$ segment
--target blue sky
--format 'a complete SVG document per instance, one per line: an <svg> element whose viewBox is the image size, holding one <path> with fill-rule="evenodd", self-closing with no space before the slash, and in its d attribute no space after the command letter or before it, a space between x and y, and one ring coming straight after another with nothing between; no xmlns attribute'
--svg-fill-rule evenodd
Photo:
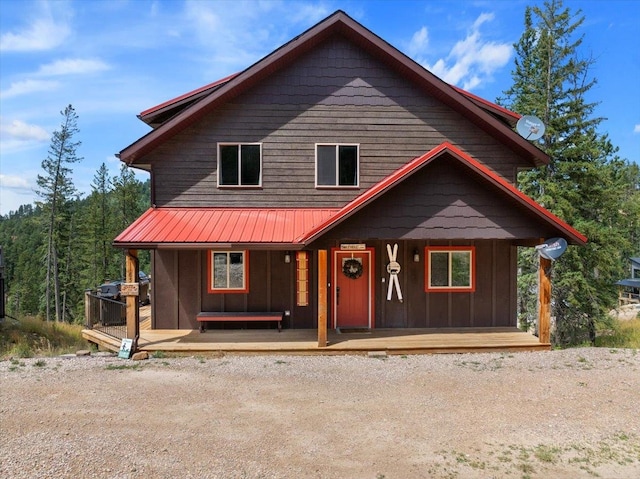
<svg viewBox="0 0 640 479"><path fill-rule="evenodd" d="M0 0L0 215L36 200L36 178L47 152L52 132L59 128L62 118L59 112L72 103L79 116L80 163L73 165L74 181L81 194L87 194L99 165L105 162L113 176L118 173L120 163L114 155L150 130L136 115L152 106L244 69L339 8L445 80L493 102L511 83L514 55L512 46L521 36L525 6L543 3L532 0L303 1L112 0L46 1ZM601 128L620 149L620 156L640 164L640 0L564 0L573 13L581 8L586 20L580 32L585 36L580 53L596 60L590 74L598 80L588 100L601 102L595 114L607 118Z"/></svg>

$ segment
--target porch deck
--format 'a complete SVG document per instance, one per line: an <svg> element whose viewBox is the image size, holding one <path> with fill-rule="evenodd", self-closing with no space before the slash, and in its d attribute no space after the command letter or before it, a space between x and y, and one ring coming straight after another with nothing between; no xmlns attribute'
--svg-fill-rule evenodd
<svg viewBox="0 0 640 479"><path fill-rule="evenodd" d="M240 354L317 355L343 355L348 354L363 355L373 352L384 352L390 355L444 353L524 351L550 350L550 344L540 343L537 337L515 328L377 329L366 332L340 333L334 330L328 330L328 347L322 348L317 347L317 331L313 329L284 330L280 333L274 329L246 330L211 330L201 334L198 330L150 330L148 317L141 314L140 336L138 346L140 350L151 352L160 351L188 355L194 354L211 355ZM120 341L94 329L82 331L85 338L108 349L118 350Z"/></svg>

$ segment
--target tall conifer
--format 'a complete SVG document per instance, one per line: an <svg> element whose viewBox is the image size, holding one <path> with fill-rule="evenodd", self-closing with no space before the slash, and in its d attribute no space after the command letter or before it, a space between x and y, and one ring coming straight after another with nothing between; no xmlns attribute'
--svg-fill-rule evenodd
<svg viewBox="0 0 640 479"><path fill-rule="evenodd" d="M68 231L65 226L69 219L70 212L68 207L73 198L75 190L71 177L72 171L67 165L81 161L77 154L77 149L80 145L80 141L74 141L74 137L79 131L77 124L78 117L73 107L69 104L61 114L63 118L60 128L53 133L47 157L41 164L44 174L37 176L38 189L37 194L43 199L39 204L46 213L46 225L47 243L45 255L46 275L44 287L45 297L45 315L47 320L51 320L51 301L53 297L55 307L54 314L57 321L61 321L63 317L63 309L60 278L60 271L61 255L66 252L64 238L69 236Z"/></svg>
<svg viewBox="0 0 640 479"><path fill-rule="evenodd" d="M638 233L625 217L631 213L637 201L637 190L629 196L633 174L633 167L616 156L617 150L606 135L598 131L605 119L595 115L598 103L587 100L587 94L596 83L589 71L594 62L590 56L581 56L582 35L578 32L585 19L580 10L575 13L564 7L561 0L546 0L542 7L526 7L523 34L515 46L516 60L513 72L513 86L504 92L506 97L498 101L521 114L534 114L543 120L547 129L539 145L551 158L549 165L523 173L519 177L520 188L587 236L589 241L586 247L572 247L554 265L552 313L556 320L554 340L559 344L575 344L594 340L597 322L607 322L607 311L616 304L615 281L621 278L626 254L632 251L631 239ZM531 320L535 310L533 274L535 261L530 251L520 257L521 318Z"/></svg>

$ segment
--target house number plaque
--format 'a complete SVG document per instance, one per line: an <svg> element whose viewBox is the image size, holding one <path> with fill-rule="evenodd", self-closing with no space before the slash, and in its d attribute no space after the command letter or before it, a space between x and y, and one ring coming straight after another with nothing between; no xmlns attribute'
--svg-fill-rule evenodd
<svg viewBox="0 0 640 479"><path fill-rule="evenodd" d="M366 244L340 244L340 248L341 250L352 251L359 251L366 250Z"/></svg>

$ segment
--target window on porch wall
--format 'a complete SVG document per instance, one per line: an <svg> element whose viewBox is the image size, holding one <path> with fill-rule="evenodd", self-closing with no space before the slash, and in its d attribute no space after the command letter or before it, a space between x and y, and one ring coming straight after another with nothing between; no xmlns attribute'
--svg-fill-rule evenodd
<svg viewBox="0 0 640 479"><path fill-rule="evenodd" d="M464 247L425 247L425 254L426 262L425 267L425 292L471 292L475 291L475 247L466 246Z"/></svg>
<svg viewBox="0 0 640 479"><path fill-rule="evenodd" d="M244 293L248 292L248 251L210 251L209 258L209 280L208 289L210 293Z"/></svg>

